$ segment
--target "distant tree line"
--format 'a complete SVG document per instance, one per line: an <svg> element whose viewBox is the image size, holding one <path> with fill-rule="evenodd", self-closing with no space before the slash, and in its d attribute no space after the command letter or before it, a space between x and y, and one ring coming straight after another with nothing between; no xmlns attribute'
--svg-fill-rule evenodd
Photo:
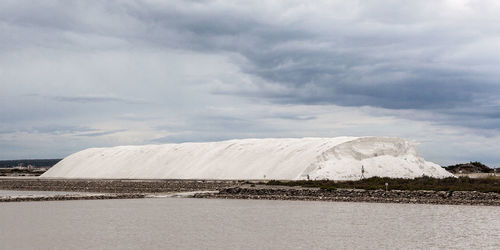
<svg viewBox="0 0 500 250"><path fill-rule="evenodd" d="M27 159L23 160L6 160L0 161L0 168L10 168L15 167L21 165L21 164L25 166L32 165L35 167L51 167L56 164L63 159Z"/></svg>
<svg viewBox="0 0 500 250"><path fill-rule="evenodd" d="M445 167L445 169L452 173L493 173L493 169L480 162L476 161L472 162L453 165Z"/></svg>

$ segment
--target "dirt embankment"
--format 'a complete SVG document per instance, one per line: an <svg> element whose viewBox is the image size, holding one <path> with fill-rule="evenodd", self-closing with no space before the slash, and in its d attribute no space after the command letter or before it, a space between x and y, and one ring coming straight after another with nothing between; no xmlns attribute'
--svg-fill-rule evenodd
<svg viewBox="0 0 500 250"><path fill-rule="evenodd" d="M288 200L303 200L326 201L363 202L392 203L408 203L431 204L475 205L487 205L500 206L500 194L494 193L483 193L472 191L409 191L393 190L389 191L379 190L366 190L346 189L328 190L316 188L291 187L272 187L259 185L255 187L245 186L220 189L218 193L197 194L193 197L200 198L244 199Z"/></svg>
<svg viewBox="0 0 500 250"><path fill-rule="evenodd" d="M397 203L442 204L469 205L489 205L500 206L500 193L485 193L473 191L411 191L393 190L387 191L381 190L345 189L333 189L246 184L242 181L230 180L144 180L60 179L26 178L0 178L0 189L11 190L60 191L99 193L107 194L78 195L73 198L55 196L35 199L42 200L99 199L143 198L152 193L165 193L196 192L188 197L203 198L238 199L296 200L329 201L360 202ZM216 191L206 193L197 191ZM13 201L25 201L19 198L21 200L10 200Z"/></svg>
<svg viewBox="0 0 500 250"><path fill-rule="evenodd" d="M144 194L71 194L67 195L58 195L36 196L26 196L4 197L0 197L0 202L15 202L36 201L48 201L71 200L92 200L115 199L138 199L148 197Z"/></svg>
<svg viewBox="0 0 500 250"><path fill-rule="evenodd" d="M234 186L240 185L242 181L222 180L114 180L92 179L54 179L32 178L0 178L0 189L11 190L55 191L87 192L108 193L155 193L178 192L184 192L204 190L218 190Z"/></svg>

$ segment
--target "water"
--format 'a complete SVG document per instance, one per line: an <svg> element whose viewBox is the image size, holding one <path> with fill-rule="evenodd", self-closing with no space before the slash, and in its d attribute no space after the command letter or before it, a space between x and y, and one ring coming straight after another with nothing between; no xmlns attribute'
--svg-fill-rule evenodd
<svg viewBox="0 0 500 250"><path fill-rule="evenodd" d="M61 195L65 195L82 194L77 192L56 191L30 191L10 190L0 190L0 197L6 197L31 196L35 197L50 196Z"/></svg>
<svg viewBox="0 0 500 250"><path fill-rule="evenodd" d="M500 220L498 207L356 203L246 200L219 200L172 198L151 199L36 202L0 203L0 236L1 248L8 249L30 248L45 249L53 248L66 249L99 248L112 249L265 249L358 248L368 249L391 248L418 249L426 248L498 249L500 245Z"/></svg>

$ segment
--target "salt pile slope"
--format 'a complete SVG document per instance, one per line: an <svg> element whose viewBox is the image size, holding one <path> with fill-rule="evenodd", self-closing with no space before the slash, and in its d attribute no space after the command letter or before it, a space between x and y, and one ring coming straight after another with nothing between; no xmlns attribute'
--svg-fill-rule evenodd
<svg viewBox="0 0 500 250"><path fill-rule="evenodd" d="M46 172L42 177L79 178L121 178L154 179L280 179L284 180L307 179L353 180L360 179L364 167L364 177L378 176L402 178L420 177L424 175L440 178L454 176L436 164L424 161L411 143L399 138L373 137L339 137L333 138L269 139L247 139L216 142L171 144L138 146L123 146L108 148L92 148L78 152L67 157Z"/></svg>

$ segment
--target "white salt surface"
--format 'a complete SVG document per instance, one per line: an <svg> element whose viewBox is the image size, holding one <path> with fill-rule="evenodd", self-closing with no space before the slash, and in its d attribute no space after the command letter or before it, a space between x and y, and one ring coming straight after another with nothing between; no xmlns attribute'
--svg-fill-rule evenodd
<svg viewBox="0 0 500 250"><path fill-rule="evenodd" d="M338 137L334 138L258 139L233 140L217 142L172 144L137 146L123 146L108 148L92 148L78 152L67 157L43 174L42 177L78 178L126 178L149 179L280 179L284 180L307 179L354 180L361 178L361 169L365 168L364 177L378 176L408 178L420 177L424 175L441 178L453 176L438 165L424 160L418 155L414 145L400 138L374 137Z"/></svg>

